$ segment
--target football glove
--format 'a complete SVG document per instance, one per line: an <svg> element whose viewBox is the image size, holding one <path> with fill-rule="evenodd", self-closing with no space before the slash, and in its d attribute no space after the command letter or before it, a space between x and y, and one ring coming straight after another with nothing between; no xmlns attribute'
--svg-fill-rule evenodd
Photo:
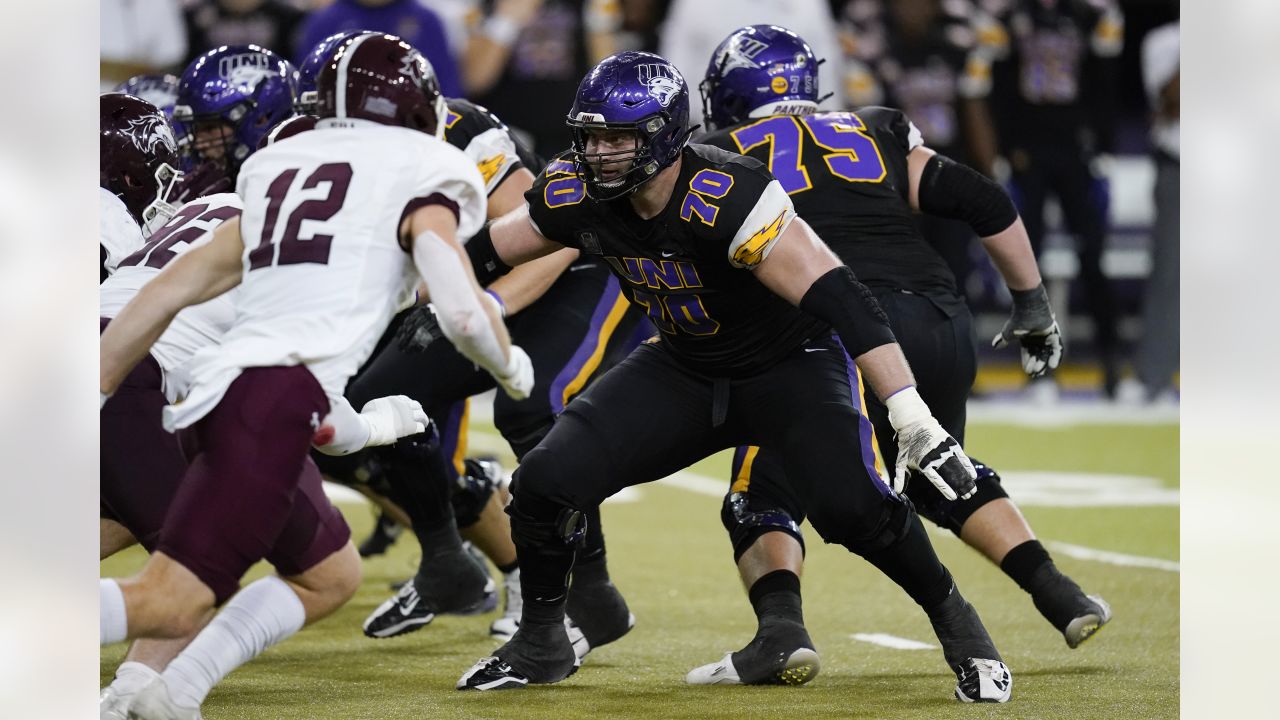
<svg viewBox="0 0 1280 720"><path fill-rule="evenodd" d="M428 304L411 310L398 330L396 336L397 345L403 352L425 352L430 345L443 336L443 332L441 328L432 305Z"/></svg>
<svg viewBox="0 0 1280 720"><path fill-rule="evenodd" d="M1003 348L1015 340L1020 344L1023 370L1032 378L1037 378L1058 367L1063 353L1063 340L1045 289L1042 284L1033 290L1012 291L1013 303L1012 311L1002 330L992 341L993 348Z"/></svg>
<svg viewBox="0 0 1280 720"><path fill-rule="evenodd" d="M493 373L494 378L508 395L515 400L522 400L528 397L532 390L534 383L534 371L531 360L525 351L519 346L512 344L509 350L507 367L500 372Z"/></svg>
<svg viewBox="0 0 1280 720"><path fill-rule="evenodd" d="M395 395L374 399L365 404L359 416L368 424L369 436L365 447L387 445L405 436L425 432L431 421L418 402L402 395Z"/></svg>
<svg viewBox="0 0 1280 720"><path fill-rule="evenodd" d="M914 387L908 387L892 395L886 402L890 422L897 434L898 456L892 486L896 493L904 492L909 469L917 471L929 480L947 500L968 499L976 492L976 473L975 468L958 443L946 432L932 415Z"/></svg>

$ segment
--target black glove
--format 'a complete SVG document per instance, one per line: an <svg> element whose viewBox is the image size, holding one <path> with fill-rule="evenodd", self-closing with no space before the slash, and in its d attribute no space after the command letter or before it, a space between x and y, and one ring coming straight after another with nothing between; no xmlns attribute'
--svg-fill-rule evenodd
<svg viewBox="0 0 1280 720"><path fill-rule="evenodd" d="M433 306L429 304L416 307L409 312L397 332L395 339L398 347L405 352L425 352L430 345L443 336L443 332L436 317Z"/></svg>
<svg viewBox="0 0 1280 720"><path fill-rule="evenodd" d="M1012 290L1013 304L1011 315L1001 331L992 341L992 347L1002 348L1014 340L1020 342L1023 369L1031 378L1037 378L1058 367L1063 353L1063 340L1045 289L1042 283L1038 288L1022 291Z"/></svg>

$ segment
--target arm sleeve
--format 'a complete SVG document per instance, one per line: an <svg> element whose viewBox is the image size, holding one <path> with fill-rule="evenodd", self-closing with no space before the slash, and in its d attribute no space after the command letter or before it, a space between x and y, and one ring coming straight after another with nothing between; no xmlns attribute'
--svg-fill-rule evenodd
<svg viewBox="0 0 1280 720"><path fill-rule="evenodd" d="M930 158L923 171L918 194L920 209L927 214L965 221L979 237L990 237L1008 228L1018 217L1018 212L1006 192L991 179L967 166L956 162L939 153Z"/></svg>
<svg viewBox="0 0 1280 720"><path fill-rule="evenodd" d="M816 280L802 298L800 304L801 309L830 324L837 333L851 358L855 358L876 347L896 342L887 317L868 288L857 280L852 271L846 265L832 269Z"/></svg>

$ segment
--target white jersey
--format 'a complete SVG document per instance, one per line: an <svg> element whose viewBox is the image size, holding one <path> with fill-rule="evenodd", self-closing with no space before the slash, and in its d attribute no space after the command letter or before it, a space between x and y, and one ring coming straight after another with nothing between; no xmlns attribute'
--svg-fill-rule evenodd
<svg viewBox="0 0 1280 720"><path fill-rule="evenodd" d="M342 397L347 382L369 355L395 313L412 303L419 278L411 256L398 242L401 220L416 206L437 202L457 209L459 238L478 232L486 216L485 185L474 163L462 151L422 132L359 121L326 119L317 129L271 145L252 156L241 168L237 190L245 202L240 231L245 246L243 280L236 297L236 321L218 346L199 351L188 365L192 386L185 400L166 409L165 422L168 428L189 426L213 408L244 367L306 365L334 402Z"/></svg>
<svg viewBox="0 0 1280 720"><path fill-rule="evenodd" d="M120 198L105 188L100 188L100 245L104 252L103 266L108 274L114 273L121 261L141 248L144 243L143 231Z"/></svg>
<svg viewBox="0 0 1280 720"><path fill-rule="evenodd" d="M145 246L124 260L118 269L100 287L100 317L114 318L126 304L172 260L192 248L206 244L212 239L214 229L223 222L241 214L243 203L235 193L219 193L194 200L186 205L168 222L152 234ZM164 373L166 395L172 401L183 392L185 383L178 369L202 348L217 344L235 318L234 290L202 304L184 309L175 318L152 348L151 353Z"/></svg>

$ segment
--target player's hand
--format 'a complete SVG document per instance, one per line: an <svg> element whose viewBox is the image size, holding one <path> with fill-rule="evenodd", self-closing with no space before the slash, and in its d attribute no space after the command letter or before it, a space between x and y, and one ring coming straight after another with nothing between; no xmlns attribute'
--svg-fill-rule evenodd
<svg viewBox="0 0 1280 720"><path fill-rule="evenodd" d="M435 314L433 305L424 305L411 310L397 332L396 341L399 348L405 352L425 352L430 345L444 335Z"/></svg>
<svg viewBox="0 0 1280 720"><path fill-rule="evenodd" d="M1043 284L1034 289L1023 291L1012 291L1013 305L1011 316L1001 331L992 341L993 348L1003 348L1015 340L1021 345L1022 366L1029 377L1037 378L1058 367L1063 353L1063 339Z"/></svg>
<svg viewBox="0 0 1280 720"><path fill-rule="evenodd" d="M493 373L494 377L509 397L515 400L522 400L528 397L532 390L534 383L534 372L531 359L523 349L513 343L509 350L507 367L499 373Z"/></svg>
<svg viewBox="0 0 1280 720"><path fill-rule="evenodd" d="M390 444L405 436L425 432L431 421L418 402L402 395L377 398L366 403L359 416L367 422L369 429L369 438L366 443L366 447Z"/></svg>
<svg viewBox="0 0 1280 720"><path fill-rule="evenodd" d="M175 187L169 200L174 206L179 207L198 198L217 193L228 192L232 191L232 183L225 170L217 163L210 161L202 164L190 172L185 172Z"/></svg>
<svg viewBox="0 0 1280 720"><path fill-rule="evenodd" d="M904 492L909 469L917 471L926 477L947 500L968 499L976 492L976 470L958 443L946 432L932 415L914 387L908 387L891 396L886 402L889 412L889 419L897 434L898 456L892 486L895 492Z"/></svg>

